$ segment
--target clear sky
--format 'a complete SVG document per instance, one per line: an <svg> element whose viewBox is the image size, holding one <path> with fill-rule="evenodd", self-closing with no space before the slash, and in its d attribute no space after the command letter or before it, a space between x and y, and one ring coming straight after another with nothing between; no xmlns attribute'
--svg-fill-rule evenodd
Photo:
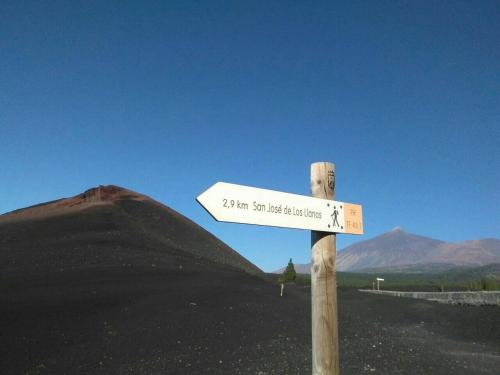
<svg viewBox="0 0 500 375"><path fill-rule="evenodd" d="M98 184L117 184L151 196L196 221L267 272L283 266L291 256L297 264L310 261L310 234L306 231L217 223L194 201L196 196L218 180L308 195L310 162L333 161L337 168L337 199L364 204L365 236L338 235L338 249L400 226L410 232L450 241L500 236L500 3L496 1L351 1L340 2L278 1L83 1L2 1L0 17L0 212L75 194Z"/></svg>

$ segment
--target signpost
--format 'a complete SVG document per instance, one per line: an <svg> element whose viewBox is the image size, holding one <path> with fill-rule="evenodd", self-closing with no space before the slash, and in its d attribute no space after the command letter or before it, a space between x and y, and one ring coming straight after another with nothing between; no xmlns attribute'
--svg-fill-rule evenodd
<svg viewBox="0 0 500 375"><path fill-rule="evenodd" d="M221 182L215 184L195 199L218 221L301 229L311 230L311 296L312 318L312 375L339 375L336 271L335 267L336 253L336 233L363 234L362 206L355 204L335 201L335 167L333 163L320 162L311 164L311 197Z"/></svg>
<svg viewBox="0 0 500 375"><path fill-rule="evenodd" d="M377 281L377 290L380 290L379 285L380 285L380 281L384 281L384 279L382 278L377 277L376 279Z"/></svg>
<svg viewBox="0 0 500 375"><path fill-rule="evenodd" d="M324 232L362 234L362 207L358 205L335 201L251 187L221 182L218 182L197 197L197 201L218 221L280 227L312 230Z"/></svg>

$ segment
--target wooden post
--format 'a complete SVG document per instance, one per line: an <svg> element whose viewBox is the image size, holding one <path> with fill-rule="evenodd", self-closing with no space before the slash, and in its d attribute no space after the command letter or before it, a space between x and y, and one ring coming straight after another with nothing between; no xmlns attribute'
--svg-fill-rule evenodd
<svg viewBox="0 0 500 375"><path fill-rule="evenodd" d="M337 311L336 256L336 235L331 233L311 231L311 291L312 313L312 375L339 375L339 368L338 330ZM335 200L335 167L333 163L323 162L311 163L311 193L313 197Z"/></svg>

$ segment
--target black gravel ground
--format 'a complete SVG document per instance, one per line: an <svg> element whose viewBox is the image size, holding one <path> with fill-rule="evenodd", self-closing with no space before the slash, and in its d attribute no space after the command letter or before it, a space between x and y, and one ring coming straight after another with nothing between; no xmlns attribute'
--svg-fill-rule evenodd
<svg viewBox="0 0 500 375"><path fill-rule="evenodd" d="M173 269L150 267L97 268L58 273L44 278L3 282L0 297L0 354L2 374L310 374L310 295L307 287L287 286L284 297L279 298L279 288L270 281L207 263L194 266L188 262ZM500 309L496 307L451 306L424 301L363 294L351 289L340 289L339 295L341 374L381 373L387 374L498 374L500 367Z"/></svg>

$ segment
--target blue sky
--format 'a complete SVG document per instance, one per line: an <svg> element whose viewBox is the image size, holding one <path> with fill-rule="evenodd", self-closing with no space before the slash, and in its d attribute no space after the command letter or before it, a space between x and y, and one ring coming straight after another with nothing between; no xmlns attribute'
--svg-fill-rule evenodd
<svg viewBox="0 0 500 375"><path fill-rule="evenodd" d="M414 233L450 241L500 236L500 7L497 1L353 1L346 2L250 1L159 1L123 2L77 1L29 2L2 2L0 19L0 212L79 193L98 184L116 184L150 195L199 223L267 272L281 267L291 256L297 264L309 262L311 236L305 231L216 223L195 201L196 196L218 180L308 195L310 162L333 161L337 168L337 199L364 204L365 236L338 235L338 249L399 226Z"/></svg>

